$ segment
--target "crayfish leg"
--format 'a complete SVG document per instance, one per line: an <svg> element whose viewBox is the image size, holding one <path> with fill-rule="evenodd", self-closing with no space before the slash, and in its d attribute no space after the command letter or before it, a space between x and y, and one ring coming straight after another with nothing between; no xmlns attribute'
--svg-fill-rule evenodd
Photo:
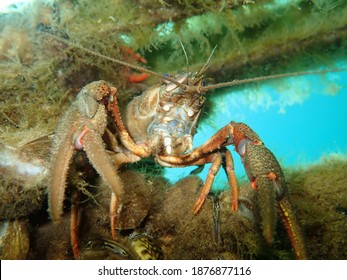
<svg viewBox="0 0 347 280"><path fill-rule="evenodd" d="M111 234L112 240L115 240L116 236L116 224L117 208L118 203L117 202L117 197L112 191L111 195L110 208L109 213L110 211L110 216Z"/></svg>
<svg viewBox="0 0 347 280"><path fill-rule="evenodd" d="M222 156L220 153L216 153L213 157L212 164L208 172L208 175L198 198L193 208L193 213L196 214L198 213L206 199L207 196L211 189L215 176L218 172L219 171L222 164Z"/></svg>
<svg viewBox="0 0 347 280"><path fill-rule="evenodd" d="M79 259L80 255L78 240L78 230L79 212L79 208L80 194L78 190L75 190L72 196L71 214L70 223L70 228L71 244L73 252L75 259Z"/></svg>
<svg viewBox="0 0 347 280"><path fill-rule="evenodd" d="M231 188L232 194L232 211L237 211L239 207L238 204L238 187L235 173L234 168L234 163L232 155L230 151L226 149L225 152L225 169L228 179Z"/></svg>

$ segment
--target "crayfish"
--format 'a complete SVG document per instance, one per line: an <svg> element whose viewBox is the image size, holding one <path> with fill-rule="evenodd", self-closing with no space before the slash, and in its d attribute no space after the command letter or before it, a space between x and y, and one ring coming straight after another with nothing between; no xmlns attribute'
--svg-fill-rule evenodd
<svg viewBox="0 0 347 280"><path fill-rule="evenodd" d="M135 162L148 157L153 157L158 164L168 167L179 167L211 164L207 177L193 208L195 215L199 212L213 184L214 178L222 166L225 171L232 191L231 211L238 211L238 189L232 154L227 147L233 146L241 158L252 187L257 191L258 201L261 206L260 215L262 222L262 235L270 245L273 239L277 212L286 230L297 258L302 259L307 257L304 243L300 228L289 200L287 186L281 167L273 153L266 147L258 135L246 124L232 121L218 131L207 141L199 147L193 148L193 138L198 125L205 99L204 95L207 91L241 83L237 81L204 86L202 76L207 64L197 73L185 73L175 76L161 75L155 72L95 53L93 51L82 48L91 54L100 56L122 65L159 77L162 80L133 99L127 106L122 118L117 101L117 89L104 81L92 82L83 88L69 109L61 119L57 129L52 153L51 180L49 191L49 209L53 220L60 220L68 167L75 150L84 150L93 166L111 188L112 196L110 209L112 238L116 238L115 225L117 210L121 207L123 192L123 184L117 172L117 168L124 163ZM106 133L111 140L113 155L107 152L102 137ZM108 127L107 116L112 116L116 133L112 134ZM78 257L76 230L72 229L75 256ZM270 77L255 78L254 80L262 80Z"/></svg>

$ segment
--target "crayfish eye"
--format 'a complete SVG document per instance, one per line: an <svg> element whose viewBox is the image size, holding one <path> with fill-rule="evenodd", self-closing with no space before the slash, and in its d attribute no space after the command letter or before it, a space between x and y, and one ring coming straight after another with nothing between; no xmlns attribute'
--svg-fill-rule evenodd
<svg viewBox="0 0 347 280"><path fill-rule="evenodd" d="M169 78L170 78L170 74L169 73L165 73L165 74L162 75ZM164 81L163 79L164 83L168 84L172 83L169 81L164 79Z"/></svg>

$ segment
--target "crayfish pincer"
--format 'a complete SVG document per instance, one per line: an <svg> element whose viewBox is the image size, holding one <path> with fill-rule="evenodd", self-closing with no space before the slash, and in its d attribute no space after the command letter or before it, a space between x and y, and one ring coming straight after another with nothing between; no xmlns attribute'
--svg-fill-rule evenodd
<svg viewBox="0 0 347 280"><path fill-rule="evenodd" d="M263 236L268 244L272 243L275 229L276 217L276 213L275 209L277 208L277 212L286 230L292 244L297 259L305 259L307 256L300 228L289 200L287 185L284 175L279 163L274 155L263 143L255 132L245 124L232 122L234 137L234 143L237 151L241 157L243 163L248 177L251 183L252 188L257 191L257 199L260 210L260 214Z"/></svg>
<svg viewBox="0 0 347 280"><path fill-rule="evenodd" d="M49 191L49 211L54 221L60 221L62 213L64 194L69 166L72 158L76 150L83 150L93 166L101 176L110 186L114 195L113 204L117 204L117 200L123 195L123 186L114 166L111 164L111 160L104 147L105 145L102 138L107 126L107 115L109 102L116 93L116 88L109 86L105 81L97 81L89 84L82 89L75 100L68 109L59 121L53 143L51 162L51 175ZM75 249L75 256L78 255L78 249ZM77 244L73 244L73 247L77 248ZM75 234L72 229L71 236ZM77 240L73 236L71 240Z"/></svg>

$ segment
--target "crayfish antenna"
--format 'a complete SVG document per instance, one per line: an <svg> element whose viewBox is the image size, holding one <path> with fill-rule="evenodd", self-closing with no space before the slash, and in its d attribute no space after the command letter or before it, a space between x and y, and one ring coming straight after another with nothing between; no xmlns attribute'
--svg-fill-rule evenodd
<svg viewBox="0 0 347 280"><path fill-rule="evenodd" d="M197 74L197 77L199 77L207 70L210 65L210 61L214 53L217 48L218 45L216 45L213 49L205 64L203 66L199 71Z"/></svg>
<svg viewBox="0 0 347 280"><path fill-rule="evenodd" d="M187 72L189 73L190 72L189 65L189 59L185 48L182 41L179 39L179 41L185 56L187 68Z"/></svg>
<svg viewBox="0 0 347 280"><path fill-rule="evenodd" d="M218 83L217 84L200 87L200 91L206 92L206 91L220 88L238 85L246 84L251 83L268 80L282 78L299 76L317 74L323 74L327 73L336 72L346 71L347 69L347 68L338 68L336 69L321 70L311 71L306 71L287 73L271 75L251 78L240 80L236 79L232 81L228 82Z"/></svg>

